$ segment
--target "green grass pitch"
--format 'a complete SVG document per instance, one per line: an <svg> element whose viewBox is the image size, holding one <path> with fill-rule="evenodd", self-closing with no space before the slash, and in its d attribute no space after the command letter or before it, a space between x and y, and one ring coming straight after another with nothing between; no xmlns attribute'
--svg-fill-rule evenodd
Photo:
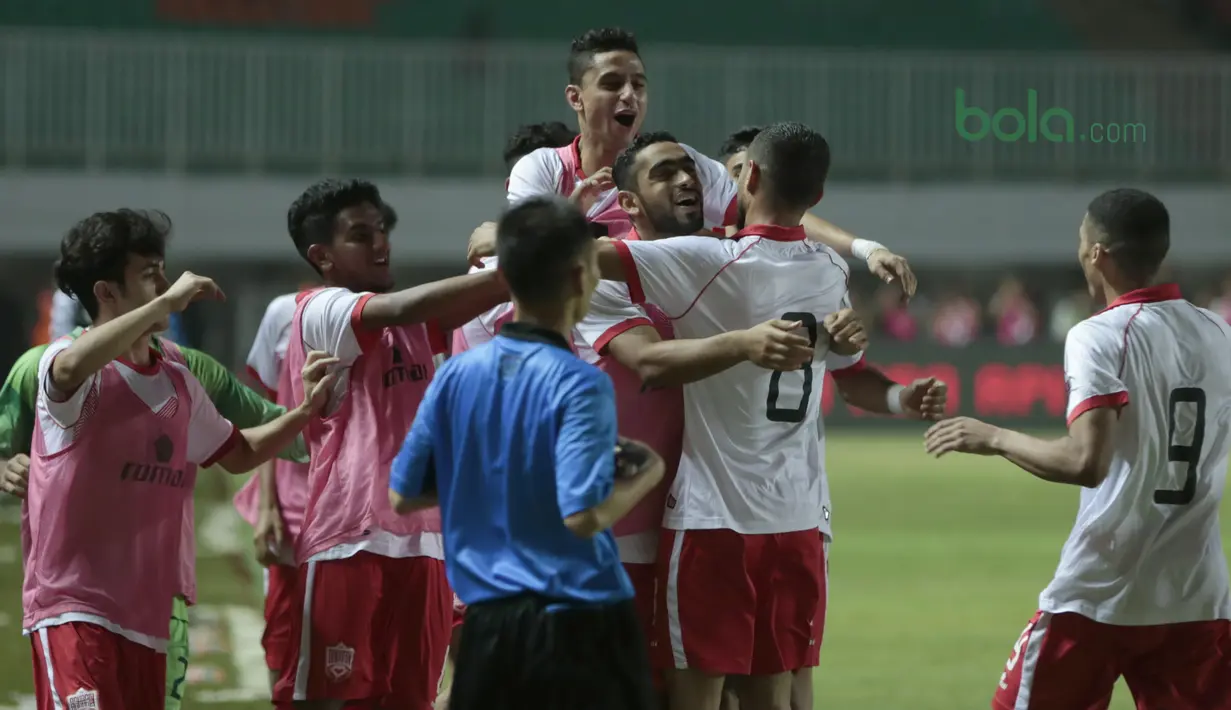
<svg viewBox="0 0 1231 710"><path fill-rule="evenodd" d="M1040 482L998 459L954 456L938 462L924 456L920 436L897 433L877 437L834 430L829 435L828 465L833 499L834 544L831 550L829 611L821 666L817 672L817 707L822 710L962 710L986 708L1013 643L1036 608L1038 594L1050 578L1075 515L1078 489ZM198 487L200 604L195 613L192 641L194 655L185 707L248 710L270 707L259 699L267 684L260 648L260 573L249 562L248 529L233 516L220 486L205 476ZM33 708L29 642L20 635L20 569L17 507L0 507L0 708ZM1129 710L1132 706L1121 687L1112 709Z"/></svg>

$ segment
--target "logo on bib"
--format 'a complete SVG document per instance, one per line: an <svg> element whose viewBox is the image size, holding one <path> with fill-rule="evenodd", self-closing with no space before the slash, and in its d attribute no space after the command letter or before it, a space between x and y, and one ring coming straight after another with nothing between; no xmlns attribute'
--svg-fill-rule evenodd
<svg viewBox="0 0 1231 710"><path fill-rule="evenodd" d="M78 689L77 691L66 698L67 704L67 710L98 710L98 692L94 690Z"/></svg>
<svg viewBox="0 0 1231 710"><path fill-rule="evenodd" d="M174 444L170 437L164 434L156 439L153 443L156 460L160 463L166 463L170 461L174 452Z"/></svg>
<svg viewBox="0 0 1231 710"><path fill-rule="evenodd" d="M354 649L340 643L325 649L325 670L330 680L337 682L347 678L353 671Z"/></svg>

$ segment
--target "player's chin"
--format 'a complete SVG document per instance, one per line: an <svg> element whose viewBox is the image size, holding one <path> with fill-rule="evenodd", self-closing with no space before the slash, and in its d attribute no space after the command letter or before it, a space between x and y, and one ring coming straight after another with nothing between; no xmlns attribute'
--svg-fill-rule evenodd
<svg viewBox="0 0 1231 710"><path fill-rule="evenodd" d="M673 209L673 215L678 226L678 234L683 235L690 235L697 234L703 231L704 227L704 217L701 205L675 205Z"/></svg>

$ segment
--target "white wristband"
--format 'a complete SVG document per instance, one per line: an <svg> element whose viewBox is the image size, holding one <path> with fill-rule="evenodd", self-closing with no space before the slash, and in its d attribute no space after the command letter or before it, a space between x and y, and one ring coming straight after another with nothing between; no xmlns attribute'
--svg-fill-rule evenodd
<svg viewBox="0 0 1231 710"><path fill-rule="evenodd" d="M883 249L888 249L883 245L874 241L856 238L852 243L851 247L852 255L856 258L866 261L873 252Z"/></svg>
<svg viewBox="0 0 1231 710"><path fill-rule="evenodd" d="M901 394L905 387L899 384L894 384L887 390L887 396L886 405L889 412L894 415L900 415L904 413L900 398Z"/></svg>

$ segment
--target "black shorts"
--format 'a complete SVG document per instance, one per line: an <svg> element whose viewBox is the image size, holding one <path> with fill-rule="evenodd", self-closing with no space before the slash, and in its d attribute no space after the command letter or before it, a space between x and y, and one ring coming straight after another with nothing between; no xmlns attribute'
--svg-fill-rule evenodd
<svg viewBox="0 0 1231 710"><path fill-rule="evenodd" d="M449 710L640 710L652 710L654 701L652 677L640 623L632 601L586 606L562 603L535 596L527 595L467 606L455 666Z"/></svg>

